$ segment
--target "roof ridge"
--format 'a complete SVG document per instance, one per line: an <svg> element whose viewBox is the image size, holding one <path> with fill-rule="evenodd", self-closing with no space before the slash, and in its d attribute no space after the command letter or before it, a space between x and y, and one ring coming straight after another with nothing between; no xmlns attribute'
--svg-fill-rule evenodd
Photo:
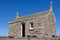
<svg viewBox="0 0 60 40"><path fill-rule="evenodd" d="M37 13L24 16L19 17L14 19L13 21L9 22L10 23L16 22L20 20L20 21L23 20L27 19L28 20L30 18L32 18L36 16L41 16L46 14L49 13L50 10L45 10L47 11L37 12Z"/></svg>
<svg viewBox="0 0 60 40"><path fill-rule="evenodd" d="M47 10L45 11L37 12L35 13L23 16L21 16L18 18L25 17L35 15L44 13L45 12L49 11L51 10Z"/></svg>

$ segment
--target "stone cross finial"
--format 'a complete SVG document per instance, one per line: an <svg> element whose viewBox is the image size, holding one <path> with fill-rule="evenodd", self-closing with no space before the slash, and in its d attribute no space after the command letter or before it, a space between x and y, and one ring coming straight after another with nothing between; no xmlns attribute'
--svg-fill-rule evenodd
<svg viewBox="0 0 60 40"><path fill-rule="evenodd" d="M16 12L17 16L16 17L16 18L20 17L18 15L20 13Z"/></svg>
<svg viewBox="0 0 60 40"><path fill-rule="evenodd" d="M52 1L50 1L50 10L52 10Z"/></svg>

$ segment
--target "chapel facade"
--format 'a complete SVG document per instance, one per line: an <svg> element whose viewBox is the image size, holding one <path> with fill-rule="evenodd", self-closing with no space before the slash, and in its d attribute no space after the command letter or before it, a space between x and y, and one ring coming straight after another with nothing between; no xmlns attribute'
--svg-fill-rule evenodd
<svg viewBox="0 0 60 40"><path fill-rule="evenodd" d="M0 40L55 40L56 38L56 20L53 9L52 8L52 2L50 2L50 9L42 12L40 12L26 16L19 17L18 15L18 11L17 13L17 17L13 20L9 22L9 36L7 37L3 37L1 38L0 36Z"/></svg>
<svg viewBox="0 0 60 40"><path fill-rule="evenodd" d="M26 16L20 17L19 18L18 13L17 11L17 16L14 20L9 23L9 36L13 37L14 38L28 38L29 37L36 38L34 37L38 38L43 39L43 37L48 37L49 38L51 36L55 36L56 34L56 21L54 13L52 7L52 1L50 4L50 9L45 11L36 13L37 14L33 14Z"/></svg>

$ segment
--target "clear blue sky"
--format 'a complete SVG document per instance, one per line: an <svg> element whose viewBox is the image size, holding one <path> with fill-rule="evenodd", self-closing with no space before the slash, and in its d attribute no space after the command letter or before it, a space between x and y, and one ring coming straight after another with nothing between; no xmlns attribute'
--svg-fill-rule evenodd
<svg viewBox="0 0 60 40"><path fill-rule="evenodd" d="M9 25L8 27L8 22L15 18L16 18L16 12L18 11L19 12L19 16L23 16L31 14L38 12L44 11L45 10L49 10L50 4L49 5L50 1L51 0L0 0L0 36L8 36L8 29ZM56 17L56 35L58 35L59 37L60 33L60 0L52 0L53 4L53 7L54 13Z"/></svg>

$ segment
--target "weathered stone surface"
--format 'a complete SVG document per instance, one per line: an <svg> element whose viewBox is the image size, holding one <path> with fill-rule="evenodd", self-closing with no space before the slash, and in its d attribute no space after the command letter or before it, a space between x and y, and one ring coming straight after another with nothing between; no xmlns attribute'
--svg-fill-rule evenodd
<svg viewBox="0 0 60 40"><path fill-rule="evenodd" d="M0 38L1 40L5 40L3 39L8 40L54 40L52 39L56 40L54 38L56 37L52 37L53 35L56 36L56 22L55 17L53 13L53 11L46 11L44 12L43 12L32 15L21 17L15 19L9 23L9 36L13 36L13 38ZM25 37L22 37L21 34L21 24L24 23L25 23ZM31 32L30 27L30 22L33 22L33 30ZM27 35L29 36L31 37L27 37ZM35 36L37 37L32 37Z"/></svg>
<svg viewBox="0 0 60 40"><path fill-rule="evenodd" d="M10 26L9 31L10 29L10 34L11 36L15 36L15 38L21 38L21 23L23 23L24 21L25 25L25 35L27 38L27 35L31 35L29 36L34 35L35 35L39 38L41 38L41 40L42 40L46 37L45 36L49 37L50 35L52 38L52 35L56 35L56 31L55 26L56 28L55 18L53 12L54 11L49 11L51 12L47 11L45 12L44 12L32 15L29 16L16 18L16 19L12 21L13 22L9 24ZM33 31L29 31L30 29L30 22L33 22L33 26L34 30ZM46 36L46 34L47 34L47 35ZM48 39L49 39L49 38L48 37Z"/></svg>

